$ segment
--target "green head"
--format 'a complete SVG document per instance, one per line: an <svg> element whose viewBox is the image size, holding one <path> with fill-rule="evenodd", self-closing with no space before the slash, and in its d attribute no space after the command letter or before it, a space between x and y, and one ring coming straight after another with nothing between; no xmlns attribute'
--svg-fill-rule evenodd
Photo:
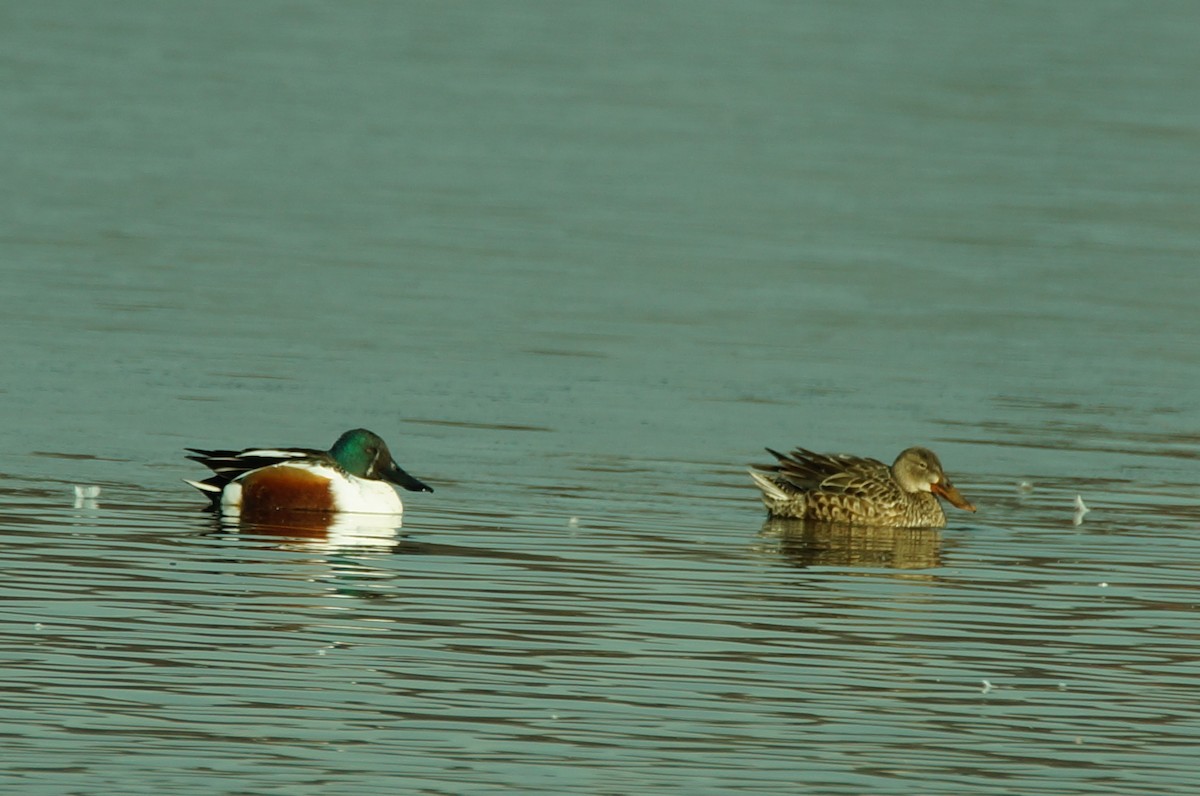
<svg viewBox="0 0 1200 796"><path fill-rule="evenodd" d="M432 492L431 488L408 474L396 464L386 444L379 436L368 430L360 428L348 431L341 435L330 450L330 455L342 469L351 474L361 478L386 481L402 487L406 490Z"/></svg>

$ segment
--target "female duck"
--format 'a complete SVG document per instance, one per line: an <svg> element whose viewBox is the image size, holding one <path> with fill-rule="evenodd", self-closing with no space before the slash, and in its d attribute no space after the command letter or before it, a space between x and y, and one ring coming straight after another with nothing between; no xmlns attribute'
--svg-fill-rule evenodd
<svg viewBox="0 0 1200 796"><path fill-rule="evenodd" d="M945 514L936 496L944 498L958 508L974 512L975 508L948 479L936 455L924 447L912 447L901 452L890 468L878 460L843 454L821 454L797 447L789 455L767 448L777 461L774 465L756 465L750 473L771 516L777 517L890 527L943 527L946 523Z"/></svg>

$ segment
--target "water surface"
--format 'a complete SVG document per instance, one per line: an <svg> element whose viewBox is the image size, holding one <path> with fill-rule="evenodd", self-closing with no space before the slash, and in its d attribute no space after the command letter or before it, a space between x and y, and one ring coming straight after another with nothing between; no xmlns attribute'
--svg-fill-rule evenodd
<svg viewBox="0 0 1200 796"><path fill-rule="evenodd" d="M1076 3L1037 5L696 3L519 4L473 9L424 4L159 6L59 2L5 11L0 170L0 409L0 636L2 785L23 793L270 794L341 791L439 793L1181 793L1197 788L1200 534L1197 277L1198 14L1190 4ZM355 425L380 432L405 468L437 490L408 497L401 530L218 524L182 480L200 475L185 446L325 445ZM946 530L851 530L766 523L743 467L772 445L890 457L912 443L934 447L979 514L953 512ZM99 486L99 497L76 499L74 485Z"/></svg>

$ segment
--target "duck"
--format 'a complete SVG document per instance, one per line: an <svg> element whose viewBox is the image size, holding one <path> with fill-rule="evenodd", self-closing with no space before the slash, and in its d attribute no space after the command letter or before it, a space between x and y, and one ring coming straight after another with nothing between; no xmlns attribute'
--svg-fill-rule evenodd
<svg viewBox="0 0 1200 796"><path fill-rule="evenodd" d="M211 500L209 508L226 515L269 514L279 512L347 512L400 515L403 511L403 504L394 486L415 492L433 492L432 488L399 468L383 438L365 428L356 428L341 434L328 451L304 448L250 448L236 450L187 448L187 458L207 466L214 474L205 480L184 480Z"/></svg>
<svg viewBox="0 0 1200 796"><path fill-rule="evenodd" d="M777 463L765 465L753 465L750 474L771 517L899 528L940 528L946 525L946 516L938 497L960 509L973 513L976 509L949 480L936 453L924 447L910 447L901 452L890 467L879 460L847 454L824 454L798 447L786 454L767 448Z"/></svg>

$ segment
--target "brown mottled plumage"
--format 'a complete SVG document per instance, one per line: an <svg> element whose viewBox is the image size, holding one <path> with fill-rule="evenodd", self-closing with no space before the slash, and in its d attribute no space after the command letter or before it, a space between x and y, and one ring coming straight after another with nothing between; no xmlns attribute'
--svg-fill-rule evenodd
<svg viewBox="0 0 1200 796"><path fill-rule="evenodd" d="M771 516L777 517L891 527L943 527L946 522L945 514L935 495L943 497L958 508L975 512L975 507L961 495L946 476L936 455L926 448L914 447L902 452L890 467L878 460L844 454L821 454L797 447L789 455L767 449L777 460L776 464L755 466L749 473L762 492L762 498Z"/></svg>

